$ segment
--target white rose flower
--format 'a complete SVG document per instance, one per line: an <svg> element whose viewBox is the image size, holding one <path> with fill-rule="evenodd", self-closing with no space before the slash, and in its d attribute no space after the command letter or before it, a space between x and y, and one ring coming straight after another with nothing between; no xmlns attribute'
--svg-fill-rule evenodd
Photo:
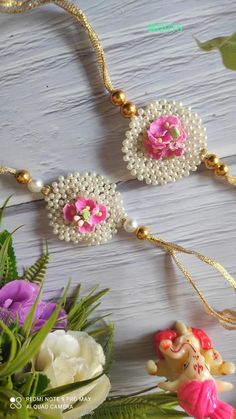
<svg viewBox="0 0 236 419"><path fill-rule="evenodd" d="M102 372L105 361L105 357L102 346L95 341L91 336L84 332L58 330L49 333L40 348L35 360L35 369L46 375L50 380L50 388L93 378ZM101 378L79 389L69 393L48 402L43 402L43 407L39 409L45 414L53 415L59 418L68 419L78 419L96 409L107 397L111 387L109 379L105 374ZM72 410L64 411L71 405L77 403L76 407Z"/></svg>

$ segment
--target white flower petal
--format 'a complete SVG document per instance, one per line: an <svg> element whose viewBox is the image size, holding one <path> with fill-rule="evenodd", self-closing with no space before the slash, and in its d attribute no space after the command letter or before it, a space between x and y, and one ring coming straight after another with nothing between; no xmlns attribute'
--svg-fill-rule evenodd
<svg viewBox="0 0 236 419"><path fill-rule="evenodd" d="M46 347L41 347L39 352L36 358L35 363L35 367L37 371L42 371L50 366L54 359L54 356L50 348Z"/></svg>
<svg viewBox="0 0 236 419"><path fill-rule="evenodd" d="M94 338L90 336L85 332L68 331L68 334L79 340L80 348L79 356L85 359L92 370L98 366L100 364L104 365L105 363L105 357L102 346L96 342Z"/></svg>
<svg viewBox="0 0 236 419"><path fill-rule="evenodd" d="M105 362L105 357L102 346L97 343L94 338L83 332L78 332L74 331L66 332L62 330L58 330L49 334L44 341L36 357L35 363L36 369L42 371L50 380L49 388L53 388L61 385L78 382L92 378L100 374L103 370L103 366ZM59 414L76 401L80 401L79 405L76 409L75 416L70 416L76 419L81 416L91 411L104 401L110 389L110 383L108 377L104 376L99 379L89 384L58 398L55 402L49 403L51 412L57 407L57 413ZM72 415L72 412L67 413Z"/></svg>

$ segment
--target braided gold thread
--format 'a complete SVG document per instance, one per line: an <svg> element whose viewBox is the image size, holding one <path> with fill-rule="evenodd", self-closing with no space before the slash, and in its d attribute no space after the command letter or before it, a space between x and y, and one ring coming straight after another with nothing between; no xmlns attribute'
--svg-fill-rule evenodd
<svg viewBox="0 0 236 419"><path fill-rule="evenodd" d="M227 175L226 178L228 182L232 185L236 186L236 177L231 175Z"/></svg>
<svg viewBox="0 0 236 419"><path fill-rule="evenodd" d="M211 266L217 270L226 280L235 292L236 290L236 282L234 279L221 264L195 251L187 249L179 245L174 243L168 242L158 237L150 235L147 227L139 227L136 231L136 235L139 239L147 241L161 248L166 252L170 254L177 266L198 295L207 313L208 313L214 317L227 329L236 329L236 311L229 309L225 309L222 311L215 310L207 301L203 294L195 283L193 279L188 271L178 257L176 253L188 254L194 256L201 261Z"/></svg>
<svg viewBox="0 0 236 419"><path fill-rule="evenodd" d="M16 169L8 167L0 167L0 175L10 174L15 176L17 172Z"/></svg>
<svg viewBox="0 0 236 419"><path fill-rule="evenodd" d="M101 77L103 81L105 87L110 94L114 89L112 85L106 63L105 54L98 37L92 26L88 20L86 16L80 8L69 1L65 0L0 0L0 12L13 14L17 14L24 13L33 9L37 8L46 4L54 4L59 7L63 9L75 18L82 26L85 30L88 35L90 41L96 53L98 65Z"/></svg>

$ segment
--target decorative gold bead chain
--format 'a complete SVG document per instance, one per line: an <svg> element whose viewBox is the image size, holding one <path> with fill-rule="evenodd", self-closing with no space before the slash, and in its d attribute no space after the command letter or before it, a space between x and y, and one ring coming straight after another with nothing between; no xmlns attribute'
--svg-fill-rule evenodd
<svg viewBox="0 0 236 419"><path fill-rule="evenodd" d="M230 184L235 185L236 185L236 177L234 176L229 175L229 169L227 165L222 162L218 156L214 154L207 153L204 157L204 162L206 167L211 170L214 170L214 174L217 176L225 178Z"/></svg>

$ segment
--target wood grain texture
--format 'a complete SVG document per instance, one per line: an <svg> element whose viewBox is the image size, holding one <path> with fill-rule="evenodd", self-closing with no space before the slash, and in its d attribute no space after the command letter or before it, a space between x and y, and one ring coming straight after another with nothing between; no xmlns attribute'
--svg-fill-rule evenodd
<svg viewBox="0 0 236 419"><path fill-rule="evenodd" d="M123 196L127 212L141 223L147 224L161 237L199 251L221 262L236 277L235 189L215 178L204 168L179 182L160 187L151 187L131 179L122 160L121 143L128 124L110 104L99 77L95 57L83 31L66 14L51 5L21 16L0 15L0 43L1 73L0 77L1 107L0 121L1 147L0 163L19 168L26 167L36 176L47 182L72 170L92 170L107 175L117 183ZM57 295L70 276L75 283L82 282L85 293L96 284L112 288L99 311L111 313L116 326L116 340L115 361L112 373L113 392L117 393L135 391L155 383L155 379L147 377L144 367L146 360L154 357L152 346L152 333L160 328L169 327L176 318L206 329L225 358L236 362L235 348L236 332L224 330L212 319L207 316L189 285L161 250L138 241L124 233L118 235L108 244L94 248L77 248L72 245L58 242L49 230L43 202L17 187L11 178L0 178L0 200L14 192L4 225L9 228L24 224L23 228L14 237L20 265L28 265L38 257L45 238L49 239L51 259L45 290L46 297ZM199 1L170 0L166 1L129 0L125 2L102 0L88 2L81 0L80 5L87 14L98 33L105 49L114 85L125 89L129 97L140 106L160 97L173 98L193 107L202 117L208 132L210 149L220 154L230 166L232 173L236 174L236 102L235 73L225 70L217 53L205 54L198 50L193 35L201 40L232 33L235 29L235 5L233 0L222 2L217 0ZM212 270L186 256L185 261L207 297L217 307L235 307L235 296ZM169 34L148 33L148 23L182 23L184 32ZM225 394L224 399L235 405L235 391ZM236 375L230 380L236 384Z"/></svg>

